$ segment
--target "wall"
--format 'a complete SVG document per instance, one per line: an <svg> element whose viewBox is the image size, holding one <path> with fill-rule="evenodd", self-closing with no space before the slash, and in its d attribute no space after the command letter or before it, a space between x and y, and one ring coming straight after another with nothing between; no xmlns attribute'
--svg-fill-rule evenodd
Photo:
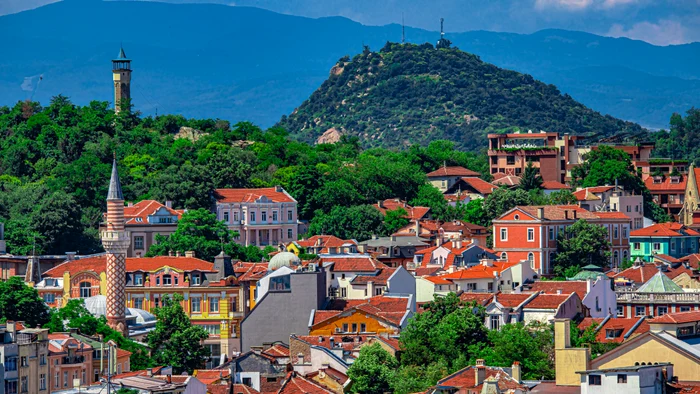
<svg viewBox="0 0 700 394"><path fill-rule="evenodd" d="M588 385L588 379L587 375L582 375L581 380L581 394L605 394L609 393L622 394L646 394L646 391L640 391L640 377L637 373L623 372L619 372L627 375L627 384L618 384L617 380L618 372L610 372L608 373L594 375L601 375L601 385ZM647 371L652 373L652 376L654 376L652 371Z"/></svg>
<svg viewBox="0 0 700 394"><path fill-rule="evenodd" d="M250 313L241 323L241 335L242 343L241 350L245 352L252 346L258 346L265 342L273 342L277 341L288 343L290 334L297 334L302 335L308 332L309 317L312 310L321 308L325 301L326 293L325 271L321 270L317 272L292 273L290 280L291 286L291 291L272 291L267 293Z"/></svg>
<svg viewBox="0 0 700 394"><path fill-rule="evenodd" d="M590 316L594 318L604 318L610 313L615 315L617 308L617 300L615 292L611 288L611 280L606 277L601 277L591 284L588 293L584 298L583 303L590 311ZM596 310L596 296L598 299L598 304L600 308L600 311Z"/></svg>
<svg viewBox="0 0 700 394"><path fill-rule="evenodd" d="M388 291L393 294L408 294L412 295L413 304L411 306L411 311L415 312L416 309L415 304L417 287L416 289L416 278L403 267L399 267L387 281Z"/></svg>
<svg viewBox="0 0 700 394"><path fill-rule="evenodd" d="M422 303L432 301L435 293L435 285L431 282L424 278L417 277L415 278L416 288L416 303Z"/></svg>

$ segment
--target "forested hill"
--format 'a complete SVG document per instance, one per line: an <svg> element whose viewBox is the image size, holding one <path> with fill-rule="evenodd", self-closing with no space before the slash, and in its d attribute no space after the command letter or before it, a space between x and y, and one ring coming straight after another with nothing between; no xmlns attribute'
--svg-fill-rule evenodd
<svg viewBox="0 0 700 394"><path fill-rule="evenodd" d="M499 68L457 48L435 49L432 45L397 44L387 43L379 53L367 49L353 58L344 57L332 68L328 79L303 104L287 117L283 117L279 124L302 140L312 142L334 127L342 135L358 136L364 146L398 147L417 143L424 145L435 139L446 139L457 142L458 147L473 150L486 146L485 134L512 131L542 130L603 137L625 132L638 133L644 130L639 125L596 112L579 103L553 86L538 81L529 75Z"/></svg>

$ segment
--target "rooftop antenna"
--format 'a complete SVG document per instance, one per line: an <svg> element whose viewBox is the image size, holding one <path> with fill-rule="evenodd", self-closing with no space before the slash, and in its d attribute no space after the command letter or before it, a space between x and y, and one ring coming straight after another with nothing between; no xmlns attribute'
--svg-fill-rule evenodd
<svg viewBox="0 0 700 394"><path fill-rule="evenodd" d="M404 15L402 12L402 38L401 43L404 44L405 42L405 26L404 19Z"/></svg>

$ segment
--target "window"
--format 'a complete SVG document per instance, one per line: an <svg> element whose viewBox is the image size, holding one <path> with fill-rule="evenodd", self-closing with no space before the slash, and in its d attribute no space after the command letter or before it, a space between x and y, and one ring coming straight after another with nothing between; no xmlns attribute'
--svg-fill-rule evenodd
<svg viewBox="0 0 700 394"><path fill-rule="evenodd" d="M514 217L515 220L519 220L520 218L521 217L517 214L515 214Z"/></svg>
<svg viewBox="0 0 700 394"><path fill-rule="evenodd" d="M346 298L347 296L347 289L344 287L342 287L341 290L341 298Z"/></svg>
<svg viewBox="0 0 700 394"><path fill-rule="evenodd" d="M626 239L627 237L627 228L628 227L624 226L622 228L622 237Z"/></svg>
<svg viewBox="0 0 700 394"><path fill-rule="evenodd" d="M200 285L201 283L201 279L200 274L192 274L190 284L193 285Z"/></svg>
<svg viewBox="0 0 700 394"><path fill-rule="evenodd" d="M141 297L137 298L134 298L134 308L139 309L143 309L143 298L139 298Z"/></svg>
<svg viewBox="0 0 700 394"><path fill-rule="evenodd" d="M160 284L160 277L156 277L156 285L159 286Z"/></svg>
<svg viewBox="0 0 700 394"><path fill-rule="evenodd" d="M276 211L272 211L272 219L274 222L278 221L278 212Z"/></svg>
<svg viewBox="0 0 700 394"><path fill-rule="evenodd" d="M65 371L63 373L63 387L67 387L68 385L68 373L69 372Z"/></svg>
<svg viewBox="0 0 700 394"><path fill-rule="evenodd" d="M177 275L176 274L173 278L173 284L177 286L179 282L179 276Z"/></svg>
<svg viewBox="0 0 700 394"><path fill-rule="evenodd" d="M292 229L288 229L287 232L287 237L288 239L292 239L293 237L293 231Z"/></svg>
<svg viewBox="0 0 700 394"><path fill-rule="evenodd" d="M209 300L209 312L219 312L219 298L217 297L211 297Z"/></svg>
<svg viewBox="0 0 700 394"><path fill-rule="evenodd" d="M645 316L646 314L646 308L643 306L636 306L635 309L635 316Z"/></svg>
<svg viewBox="0 0 700 394"><path fill-rule="evenodd" d="M507 228L501 228L500 231L500 240L503 241L507 241Z"/></svg>
<svg viewBox="0 0 700 394"><path fill-rule="evenodd" d="M491 315L489 321L490 319L490 329L494 330L498 330L499 328L500 323L499 316L497 315Z"/></svg>
<svg viewBox="0 0 700 394"><path fill-rule="evenodd" d="M493 292L493 282L489 282L487 285L487 289L489 292Z"/></svg>
<svg viewBox="0 0 700 394"><path fill-rule="evenodd" d="M55 294L51 293L45 293L43 297L45 303L54 303L55 301Z"/></svg>
<svg viewBox="0 0 700 394"><path fill-rule="evenodd" d="M171 275L167 274L165 276L164 274L162 278L163 280L163 285L166 286L171 286L172 284L172 279Z"/></svg>
<svg viewBox="0 0 700 394"><path fill-rule="evenodd" d="M343 323L342 328L343 332L348 332L348 329L349 327L347 323Z"/></svg>
<svg viewBox="0 0 700 394"><path fill-rule="evenodd" d="M534 242L535 234L534 229L532 228L528 228L527 231L527 238L528 242Z"/></svg>
<svg viewBox="0 0 700 394"><path fill-rule="evenodd" d="M46 375L44 374L40 374L40 386L39 390L46 390Z"/></svg>
<svg viewBox="0 0 700 394"><path fill-rule="evenodd" d="M657 251L661 249L661 247L660 243L656 242L657 243L653 243L653 250Z"/></svg>
<svg viewBox="0 0 700 394"><path fill-rule="evenodd" d="M357 332L357 323L352 323L352 332Z"/></svg>
<svg viewBox="0 0 700 394"><path fill-rule="evenodd" d="M599 375L589 375L588 384L591 385L601 385L601 376Z"/></svg>
<svg viewBox="0 0 700 394"><path fill-rule="evenodd" d="M618 305L617 308L617 316L620 317L624 317L624 306L620 305Z"/></svg>
<svg viewBox="0 0 700 394"><path fill-rule="evenodd" d="M688 306L681 306L680 308L680 312L687 312L691 310L692 309Z"/></svg>
<svg viewBox="0 0 700 394"><path fill-rule="evenodd" d="M233 214L233 220L234 222L238 222L239 220L239 215L238 211L234 211Z"/></svg>
<svg viewBox="0 0 700 394"><path fill-rule="evenodd" d="M191 300L191 309L192 313L201 313L201 298L199 297L192 297Z"/></svg>
<svg viewBox="0 0 700 394"><path fill-rule="evenodd" d="M21 364L21 367L28 367L28 360L26 356L22 356L20 359Z"/></svg>
<svg viewBox="0 0 700 394"><path fill-rule="evenodd" d="M375 289L375 295L380 295L383 293L383 289L384 288L378 287L376 288Z"/></svg>
<svg viewBox="0 0 700 394"><path fill-rule="evenodd" d="M88 282L81 282L79 286L79 290L80 298L89 298L91 295L91 284Z"/></svg>
<svg viewBox="0 0 700 394"><path fill-rule="evenodd" d="M154 307L159 307L159 305L160 301L158 297L156 297L158 296L154 297Z"/></svg>
<svg viewBox="0 0 700 394"><path fill-rule="evenodd" d="M288 221L292 221L293 216L293 212L292 210L288 210Z"/></svg>
<svg viewBox="0 0 700 394"><path fill-rule="evenodd" d="M620 384L626 384L627 382L627 375L625 374L618 374L617 377L617 383Z"/></svg>
<svg viewBox="0 0 700 394"><path fill-rule="evenodd" d="M228 211L224 211L223 214L223 220L225 223L229 223L229 213Z"/></svg>
<svg viewBox="0 0 700 394"><path fill-rule="evenodd" d="M142 236L135 236L134 239L134 248L137 250L143 250L144 248L144 237Z"/></svg>
<svg viewBox="0 0 700 394"><path fill-rule="evenodd" d="M549 230L549 240L554 240L554 228L550 227Z"/></svg>
<svg viewBox="0 0 700 394"><path fill-rule="evenodd" d="M28 390L28 377L24 376L22 377L21 378L21 383L20 388L21 386L21 392L27 392Z"/></svg>
<svg viewBox="0 0 700 394"><path fill-rule="evenodd" d="M59 383L60 377L59 371L56 371L54 374L54 388L58 388L59 387ZM99 379L97 378L94 380L96 381ZM96 372L98 371L96 370L95 370Z"/></svg>
<svg viewBox="0 0 700 394"><path fill-rule="evenodd" d="M475 291L477 288L477 284L475 283L467 283L466 288L466 290Z"/></svg>
<svg viewBox="0 0 700 394"><path fill-rule="evenodd" d="M366 325L365 323L361 323L360 326L360 332L364 332L368 331L366 329Z"/></svg>
<svg viewBox="0 0 700 394"><path fill-rule="evenodd" d="M514 165L515 163L515 156L507 156L507 165Z"/></svg>
<svg viewBox="0 0 700 394"><path fill-rule="evenodd" d="M45 365L47 364L46 360L46 356L45 354L41 354L40 357L40 365Z"/></svg>
<svg viewBox="0 0 700 394"><path fill-rule="evenodd" d="M252 378L247 377L243 377L242 380L244 385L249 386L247 387L252 387Z"/></svg>
<svg viewBox="0 0 700 394"><path fill-rule="evenodd" d="M134 285L140 286L143 285L143 274L137 273L138 274L134 274Z"/></svg>
<svg viewBox="0 0 700 394"><path fill-rule="evenodd" d="M84 384L86 383L86 372L83 368L81 375L81 383Z"/></svg>
<svg viewBox="0 0 700 394"><path fill-rule="evenodd" d="M507 261L507 259L508 257L506 252L502 252L500 256L501 260Z"/></svg>
<svg viewBox="0 0 700 394"><path fill-rule="evenodd" d="M677 330L677 337L683 336L687 336L695 334L694 333L694 327L692 326L688 326L684 327L679 327Z"/></svg>
<svg viewBox="0 0 700 394"><path fill-rule="evenodd" d="M261 220L262 222L266 222L267 220L267 213L268 212L265 211L261 212Z"/></svg>
<svg viewBox="0 0 700 394"><path fill-rule="evenodd" d="M9 372L10 371L16 371L17 369L17 358L15 357L10 357L12 358L7 358L5 364L5 371Z"/></svg>
<svg viewBox="0 0 700 394"><path fill-rule="evenodd" d="M256 221L256 217L255 212L250 212L250 220L251 222L255 222Z"/></svg>
<svg viewBox="0 0 700 394"><path fill-rule="evenodd" d="M640 250L641 248L641 243L637 242L636 242L632 245L634 245L634 249L636 250Z"/></svg>
<svg viewBox="0 0 700 394"><path fill-rule="evenodd" d="M534 268L534 264L535 258L534 260L534 255L531 251L528 255L528 261L529 261L532 268Z"/></svg>
<svg viewBox="0 0 700 394"><path fill-rule="evenodd" d="M205 324L207 325L203 325L199 326L201 327L207 331L209 335L220 335L220 325L218 324Z"/></svg>
<svg viewBox="0 0 700 394"><path fill-rule="evenodd" d="M616 239L618 238L619 234L618 226L614 226L614 230L613 234L614 233L613 237Z"/></svg>
<svg viewBox="0 0 700 394"><path fill-rule="evenodd" d="M623 329L606 329L606 339L612 339L620 337L622 334Z"/></svg>
<svg viewBox="0 0 700 394"><path fill-rule="evenodd" d="M662 316L668 313L668 307L664 306L660 306L658 307L657 308L657 316Z"/></svg>

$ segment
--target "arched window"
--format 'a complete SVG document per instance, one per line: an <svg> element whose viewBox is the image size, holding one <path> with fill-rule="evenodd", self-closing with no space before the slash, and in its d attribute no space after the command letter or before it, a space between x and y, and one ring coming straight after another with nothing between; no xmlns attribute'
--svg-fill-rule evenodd
<svg viewBox="0 0 700 394"><path fill-rule="evenodd" d="M530 252L528 255L528 261L529 261L532 268L534 268L534 262L535 258L534 257L534 253Z"/></svg>
<svg viewBox="0 0 700 394"><path fill-rule="evenodd" d="M80 298L86 298L91 297L91 288L92 286L90 282L80 282L79 286L80 292Z"/></svg>
<svg viewBox="0 0 700 394"><path fill-rule="evenodd" d="M613 265L616 266L618 265L619 255L618 251L615 251L613 255Z"/></svg>
<svg viewBox="0 0 700 394"><path fill-rule="evenodd" d="M506 252L502 252L500 256L500 259L506 261L508 257Z"/></svg>
<svg viewBox="0 0 700 394"><path fill-rule="evenodd" d="M628 253L625 249L625 251L623 251L623 260L625 260L625 262L628 258Z"/></svg>

